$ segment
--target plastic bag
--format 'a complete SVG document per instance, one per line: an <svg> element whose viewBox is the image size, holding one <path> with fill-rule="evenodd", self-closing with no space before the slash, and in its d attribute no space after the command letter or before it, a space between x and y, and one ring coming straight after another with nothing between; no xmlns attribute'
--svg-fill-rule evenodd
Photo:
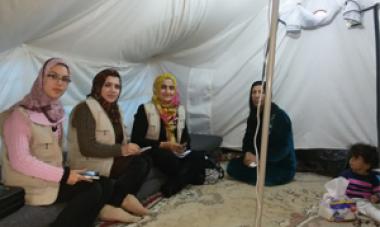
<svg viewBox="0 0 380 227"><path fill-rule="evenodd" d="M324 194L321 202L320 203L318 214L322 217L327 219L327 220L336 222L349 221L355 220L357 211L356 203L351 199L345 195L345 192L349 183L348 180L342 177L338 177L330 181L325 184L325 188L327 189L327 193Z"/></svg>

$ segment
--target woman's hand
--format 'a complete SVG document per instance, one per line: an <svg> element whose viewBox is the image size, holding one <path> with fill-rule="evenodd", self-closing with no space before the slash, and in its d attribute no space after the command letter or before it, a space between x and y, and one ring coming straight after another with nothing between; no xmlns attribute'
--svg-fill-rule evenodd
<svg viewBox="0 0 380 227"><path fill-rule="evenodd" d="M66 183L70 185L75 185L77 182L82 181L92 182L92 180L85 177L86 176L84 176L80 174L86 171L84 170L70 170L70 172L67 180Z"/></svg>
<svg viewBox="0 0 380 227"><path fill-rule="evenodd" d="M137 144L133 143L129 143L127 144L123 144L121 148L122 152L121 150L122 156L138 155L141 154L141 149Z"/></svg>
<svg viewBox="0 0 380 227"><path fill-rule="evenodd" d="M249 166L252 162L256 162L256 156L250 152L246 152L244 156L244 157L243 161L246 166Z"/></svg>
<svg viewBox="0 0 380 227"><path fill-rule="evenodd" d="M163 149L168 150L176 154L179 154L185 151L186 147L186 144L180 144L172 142L161 142L160 144L160 148Z"/></svg>

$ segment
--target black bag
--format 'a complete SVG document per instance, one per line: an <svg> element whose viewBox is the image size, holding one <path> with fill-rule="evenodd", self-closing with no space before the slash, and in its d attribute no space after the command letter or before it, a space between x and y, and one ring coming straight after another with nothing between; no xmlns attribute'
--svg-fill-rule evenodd
<svg viewBox="0 0 380 227"><path fill-rule="evenodd" d="M23 188L19 187L7 186L0 184L0 219L14 212L20 208L24 206L25 202L25 192Z"/></svg>
<svg viewBox="0 0 380 227"><path fill-rule="evenodd" d="M216 159L211 158L210 156L206 155L205 158L205 172L204 183L202 184L214 184L224 177L224 171L220 164L220 162Z"/></svg>

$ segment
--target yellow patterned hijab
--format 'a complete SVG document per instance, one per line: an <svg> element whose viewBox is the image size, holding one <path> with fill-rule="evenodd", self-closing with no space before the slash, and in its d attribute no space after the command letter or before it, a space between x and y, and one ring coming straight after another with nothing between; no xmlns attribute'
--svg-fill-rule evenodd
<svg viewBox="0 0 380 227"><path fill-rule="evenodd" d="M175 76L170 73L163 73L156 78L154 82L153 89L153 93L152 102L156 107L159 112L160 116L164 123L166 131L167 140L171 142L176 142L175 131L177 123L177 109L180 103L179 100L179 96L177 88L177 82ZM159 97L160 92L163 81L167 79L172 80L175 88L175 94L173 98L170 103L162 103Z"/></svg>

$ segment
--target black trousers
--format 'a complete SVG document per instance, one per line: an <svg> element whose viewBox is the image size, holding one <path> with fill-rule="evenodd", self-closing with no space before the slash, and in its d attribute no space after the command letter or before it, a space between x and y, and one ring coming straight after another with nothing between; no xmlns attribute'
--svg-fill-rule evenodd
<svg viewBox="0 0 380 227"><path fill-rule="evenodd" d="M96 180L91 183L82 181L75 184L76 185L61 184L59 189L59 193L57 199L55 203L66 202L67 204L55 220L50 226L57 227L87 227L94 226L94 222L97 217L99 212L102 208L109 200L112 194L112 183L109 179L105 178L101 178L100 180Z"/></svg>
<svg viewBox="0 0 380 227"><path fill-rule="evenodd" d="M168 178L167 182L162 186L161 191L164 196L168 197L178 192L187 185L190 184L198 185L203 184L204 180L205 159L203 151L198 151L194 150L183 158L179 158L174 154L170 151L162 149L153 149L147 152L151 157L154 165L164 173Z"/></svg>
<svg viewBox="0 0 380 227"><path fill-rule="evenodd" d="M151 160L149 156L142 154L143 155L138 155L123 157L118 157L114 159L114 163L111 171L110 178L115 180L114 191L110 203L115 206L119 207L126 195L131 194L136 195L138 191L144 182L150 170L151 166Z"/></svg>

